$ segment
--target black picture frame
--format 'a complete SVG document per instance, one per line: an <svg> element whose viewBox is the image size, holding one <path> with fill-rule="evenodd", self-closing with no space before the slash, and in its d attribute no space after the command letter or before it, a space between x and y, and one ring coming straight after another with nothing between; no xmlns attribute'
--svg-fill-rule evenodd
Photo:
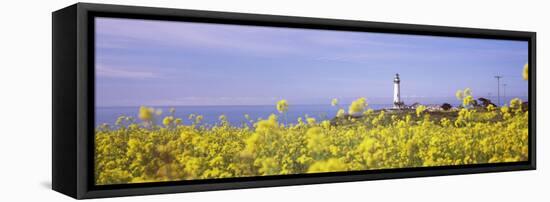
<svg viewBox="0 0 550 202"><path fill-rule="evenodd" d="M52 12L52 37L53 94L52 107L53 111L52 132L52 189L78 199L121 196L186 192L311 184L432 176L527 170L536 170L536 32L528 32L436 26L343 20L220 12L144 7L80 3ZM143 19L147 19L264 26L357 31L474 38L516 40L527 41L529 45L529 85L529 160L525 162L478 164L473 165L409 168L379 170L270 176L167 182L163 182L98 186L94 184L94 75L94 26L93 19L98 16Z"/></svg>

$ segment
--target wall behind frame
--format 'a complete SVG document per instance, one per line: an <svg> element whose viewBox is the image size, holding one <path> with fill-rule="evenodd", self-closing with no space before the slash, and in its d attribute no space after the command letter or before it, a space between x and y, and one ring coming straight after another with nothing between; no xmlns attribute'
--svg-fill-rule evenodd
<svg viewBox="0 0 550 202"><path fill-rule="evenodd" d="M107 199L108 201L218 201L222 198L226 201L340 201L344 200L403 201L467 201L471 200L502 201L539 201L550 198L546 187L550 186L550 162L544 159L550 155L550 148L544 145L549 141L545 134L550 134L550 126L544 122L550 122L550 109L543 104L550 101L550 93L540 90L550 86L550 80L545 79L550 73L546 66L550 64L544 56L549 55L550 37L550 28L544 20L550 17L545 2L532 0L507 2L503 1L482 1L466 0L449 3L435 0L399 1L303 1L281 0L250 1L244 0L223 1L205 0L171 1L166 0L158 1L96 1L90 3L103 3L241 12L361 20L499 29L537 31L537 37L538 115L537 147L538 159L536 171L497 173L360 182L223 191L131 197ZM2 95L0 101L1 110L0 119L0 155L2 162L0 169L0 189L4 190L0 196L1 201L27 200L67 201L72 199L50 190L51 184L51 24L51 11L73 4L77 1L58 0L54 1L6 1L1 3L3 10L0 14L0 23L3 27L0 39L0 91Z"/></svg>

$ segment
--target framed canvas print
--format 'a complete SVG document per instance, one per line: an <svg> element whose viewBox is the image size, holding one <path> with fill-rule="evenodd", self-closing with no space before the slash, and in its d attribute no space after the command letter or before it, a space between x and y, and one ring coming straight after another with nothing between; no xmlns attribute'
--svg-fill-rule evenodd
<svg viewBox="0 0 550 202"><path fill-rule="evenodd" d="M536 36L534 32L511 31L279 16L79 3L53 13L53 189L75 198L88 198L307 184L508 171L535 170Z"/></svg>

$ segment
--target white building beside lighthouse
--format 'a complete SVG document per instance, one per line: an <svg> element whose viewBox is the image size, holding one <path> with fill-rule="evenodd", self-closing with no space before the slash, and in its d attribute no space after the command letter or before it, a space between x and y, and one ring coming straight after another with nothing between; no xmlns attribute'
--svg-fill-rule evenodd
<svg viewBox="0 0 550 202"><path fill-rule="evenodd" d="M404 104L400 97L400 81L399 74L396 74L394 80L394 88L393 105L394 109L400 109L404 107Z"/></svg>

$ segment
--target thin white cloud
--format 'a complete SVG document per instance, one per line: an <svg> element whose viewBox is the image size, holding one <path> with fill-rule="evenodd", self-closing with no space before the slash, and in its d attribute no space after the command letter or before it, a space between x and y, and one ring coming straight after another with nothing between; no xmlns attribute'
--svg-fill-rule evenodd
<svg viewBox="0 0 550 202"><path fill-rule="evenodd" d="M148 105L161 106L209 106L232 105L238 106L251 105L270 105L276 102L277 98L271 97L217 97L213 96L211 97L205 97L189 96L187 97L183 97L175 99L164 99L152 100Z"/></svg>
<svg viewBox="0 0 550 202"><path fill-rule="evenodd" d="M154 72L150 71L145 71L137 69L116 67L110 66L101 65L97 65L96 68L96 77L115 78L136 79L141 79L158 78L161 76L160 75Z"/></svg>
<svg viewBox="0 0 550 202"><path fill-rule="evenodd" d="M264 39L264 35L270 31L265 28L257 27L251 29L241 26L206 24L164 21L144 20L115 19L111 18L99 18L97 21L97 34L109 37L109 40L115 41L98 41L98 48L132 48L130 45L136 41L147 42L157 45L165 46L210 48L215 50L238 51L243 51L248 53L265 54L280 54L299 53L298 47L289 42L283 44ZM125 45L113 45L113 43L123 44ZM104 39L104 37L99 37L99 39Z"/></svg>
<svg viewBox="0 0 550 202"><path fill-rule="evenodd" d="M329 47L338 48L360 47L361 48L373 47L382 48L409 48L413 46L402 41L390 40L381 40L380 37L385 37L392 40L392 37L398 37L398 35L385 33L383 34L378 33L358 32L345 32L345 37L339 37L334 33L330 33L326 32L328 33L320 34L310 35L306 37L306 40L312 43ZM409 35L410 38L414 38L419 37L414 35ZM342 32L340 36L344 34L344 32Z"/></svg>

